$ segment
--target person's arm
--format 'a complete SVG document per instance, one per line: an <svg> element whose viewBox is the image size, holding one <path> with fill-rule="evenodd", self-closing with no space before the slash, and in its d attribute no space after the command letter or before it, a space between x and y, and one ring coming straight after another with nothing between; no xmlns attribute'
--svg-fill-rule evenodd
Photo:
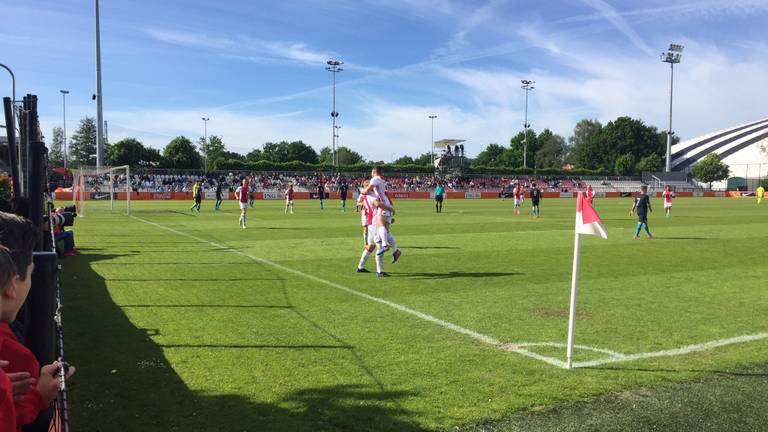
<svg viewBox="0 0 768 432"><path fill-rule="evenodd" d="M633 202L633 205L630 211L630 215L632 215L634 213L637 206L637 200L636 198Z"/></svg>
<svg viewBox="0 0 768 432"><path fill-rule="evenodd" d="M649 199L647 199L647 203L648 209L650 212L653 212L651 204L651 200Z"/></svg>

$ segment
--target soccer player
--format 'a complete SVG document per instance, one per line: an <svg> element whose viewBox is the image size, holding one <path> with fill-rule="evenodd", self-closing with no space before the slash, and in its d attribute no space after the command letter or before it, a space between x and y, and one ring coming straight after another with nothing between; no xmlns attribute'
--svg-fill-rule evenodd
<svg viewBox="0 0 768 432"><path fill-rule="evenodd" d="M366 263L370 256L376 248L376 231L374 223L374 217L373 210L371 206L362 194L358 198L358 203L363 207L361 218L363 229L364 248L358 265L356 269L356 273L370 273L365 267ZM364 183L366 187L368 183L367 179Z"/></svg>
<svg viewBox="0 0 768 432"><path fill-rule="evenodd" d="M652 239L653 237L649 230L647 219L648 211L652 212L652 209L649 197L647 194L647 185L641 185L640 189L640 193L636 198L630 212L631 216L636 210L638 218L638 223L635 232L634 239L638 240L641 228L644 228L647 235L648 239Z"/></svg>
<svg viewBox="0 0 768 432"><path fill-rule="evenodd" d="M237 201L238 199L239 206L241 210L239 221L239 223L242 229L246 229L246 214L248 206L249 190L249 183L247 178L243 178L241 186L236 189L235 194Z"/></svg>
<svg viewBox="0 0 768 432"><path fill-rule="evenodd" d="M534 218L539 218L540 214L539 205L542 196L541 192L536 183L534 183L530 192L531 201L532 205L532 210Z"/></svg>
<svg viewBox="0 0 768 432"><path fill-rule="evenodd" d="M523 202L524 192L524 188L522 184L518 183L515 187L513 191L514 199L514 215L520 215L521 207Z"/></svg>
<svg viewBox="0 0 768 432"><path fill-rule="evenodd" d="M324 208L323 202L324 200L325 190L322 181L318 180L317 186L317 190L318 198L320 201L320 209L323 210Z"/></svg>
<svg viewBox="0 0 768 432"><path fill-rule="evenodd" d="M216 200L215 207L214 211L219 211L222 203L222 183L220 178L218 182L217 180L216 189Z"/></svg>
<svg viewBox="0 0 768 432"><path fill-rule="evenodd" d="M664 208L666 217L671 217L672 199L674 196L670 186L666 185L664 190L662 193L662 197L664 200Z"/></svg>
<svg viewBox="0 0 768 432"><path fill-rule="evenodd" d="M290 209L290 214L293 214L294 196L293 184L291 183L288 188L285 192L285 197L286 201L285 212L287 214Z"/></svg>
<svg viewBox="0 0 768 432"><path fill-rule="evenodd" d="M591 185L588 185L586 193L586 199L589 204L594 208L594 201L595 193Z"/></svg>
<svg viewBox="0 0 768 432"><path fill-rule="evenodd" d="M248 204L249 208L254 208L254 196L255 184L255 180L254 178L250 178L248 184Z"/></svg>
<svg viewBox="0 0 768 432"><path fill-rule="evenodd" d="M381 170L379 166L374 166L371 172L372 177L369 183L362 191L369 203L374 209L376 227L377 233L381 242L376 254L377 268L377 277L384 277L389 276L383 270L383 254L392 249L393 251L392 263L396 263L401 255L401 251L396 246L395 240L389 231L390 224L393 223L393 218L395 210L386 192L386 182L381 176Z"/></svg>
<svg viewBox="0 0 768 432"><path fill-rule="evenodd" d="M436 213L441 213L442 211L444 196L444 188L441 183L438 182L435 189L435 203Z"/></svg>
<svg viewBox="0 0 768 432"><path fill-rule="evenodd" d="M202 188L199 180L194 183L192 190L193 195L194 199L194 203L190 210L191 211L197 210L198 214L200 212L202 196Z"/></svg>
<svg viewBox="0 0 768 432"><path fill-rule="evenodd" d="M757 204L759 205L765 194L765 190L763 186L761 184L756 190L756 196Z"/></svg>
<svg viewBox="0 0 768 432"><path fill-rule="evenodd" d="M342 182L339 188L341 203L341 208L342 212L346 212L346 203L348 190L348 186L346 182L346 180L342 180Z"/></svg>

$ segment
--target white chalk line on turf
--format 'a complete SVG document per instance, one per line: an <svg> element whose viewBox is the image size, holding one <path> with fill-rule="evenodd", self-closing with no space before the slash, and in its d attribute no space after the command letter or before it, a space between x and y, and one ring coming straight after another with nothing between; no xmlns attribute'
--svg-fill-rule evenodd
<svg viewBox="0 0 768 432"><path fill-rule="evenodd" d="M470 337L503 350L520 354L566 370L567 365L564 361L530 351L527 347L545 346L565 348L565 344L553 342L537 342L503 343L497 339L443 320L433 316L384 299L367 294L347 287L253 255L150 221L134 216L130 216L137 220L156 227L242 256L250 259L255 262L270 266L283 271L321 283L346 292L390 307L453 331ZM680 347L675 349L631 354L625 354L605 349L575 344L575 348L606 354L610 357L600 359L573 363L574 368L594 367L612 363L632 361L658 357L677 356L714 349L719 347L768 339L768 333L757 333Z"/></svg>

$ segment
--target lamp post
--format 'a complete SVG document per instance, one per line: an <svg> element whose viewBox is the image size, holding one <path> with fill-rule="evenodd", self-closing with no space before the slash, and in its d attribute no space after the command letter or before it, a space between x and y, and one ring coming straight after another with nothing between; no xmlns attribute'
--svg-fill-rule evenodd
<svg viewBox="0 0 768 432"><path fill-rule="evenodd" d="M96 45L96 92L95 96L97 113L96 114L96 141L96 160L97 170L101 169L103 162L103 148L104 144L103 123L103 111L102 88L101 63L100 34L100 23L99 0L95 0Z"/></svg>
<svg viewBox="0 0 768 432"><path fill-rule="evenodd" d="M670 92L669 115L669 127L667 133L666 158L665 172L671 172L671 151L672 137L674 133L672 129L673 99L674 66L674 65L680 63L684 46L677 44L670 44L669 49L665 52L661 54L661 61L670 64Z"/></svg>
<svg viewBox="0 0 768 432"><path fill-rule="evenodd" d="M336 143L337 134L336 133L336 120L339 114L336 110L336 74L344 70L341 67L345 62L335 59L331 59L326 62L328 66L325 69L333 74L333 106L331 114L332 120L332 163L335 168L337 164Z"/></svg>
<svg viewBox="0 0 768 432"><path fill-rule="evenodd" d="M63 142L63 165L66 170L68 164L67 141L67 135L66 112L66 96L70 92L67 90L60 90L63 100L63 135L64 133Z"/></svg>
<svg viewBox="0 0 768 432"><path fill-rule="evenodd" d="M528 123L528 106L529 92L536 88L532 85L536 82L535 81L529 80L521 80L522 85L521 87L525 92L525 112L524 135L524 152L523 169L527 169L527 146L528 130L530 126Z"/></svg>
<svg viewBox="0 0 768 432"><path fill-rule="evenodd" d="M432 168L434 168L434 164L435 160L434 155L434 121L437 117L437 115L429 115L428 117L431 121L431 160Z"/></svg>
<svg viewBox="0 0 768 432"><path fill-rule="evenodd" d="M207 122L211 119L208 117L201 117L204 122L204 140L203 144L204 162L204 170L207 175L208 169L208 156L207 151L208 151L207 128Z"/></svg>

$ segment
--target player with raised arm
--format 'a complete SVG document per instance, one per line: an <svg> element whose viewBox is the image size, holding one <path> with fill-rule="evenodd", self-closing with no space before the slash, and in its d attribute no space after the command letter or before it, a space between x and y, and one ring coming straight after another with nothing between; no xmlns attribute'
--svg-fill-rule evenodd
<svg viewBox="0 0 768 432"><path fill-rule="evenodd" d="M198 214L200 212L202 196L202 189L201 184L199 180L197 180L192 187L192 191L194 199L194 203L190 210L191 211L197 210Z"/></svg>
<svg viewBox="0 0 768 432"><path fill-rule="evenodd" d="M246 229L246 214L248 206L249 192L249 183L247 178L244 178L240 186L235 190L235 196L238 201L241 212L240 215L239 222L242 229Z"/></svg>
<svg viewBox="0 0 768 432"><path fill-rule="evenodd" d="M368 185L364 188L362 192L365 196L368 203L374 211L376 228L380 243L377 242L378 248L376 255L377 269L377 276L382 277L389 276L383 270L383 256L388 250L393 250L392 264L396 263L399 259L401 255L401 251L397 248L394 236L391 235L390 228L395 211L391 201L386 192L386 182L381 176L381 171L380 167L374 166L371 173L372 177Z"/></svg>
<svg viewBox="0 0 768 432"><path fill-rule="evenodd" d="M668 185L666 185L664 190L662 193L662 197L664 201L664 208L666 217L671 217L672 201L673 196L674 198L674 194L671 190L671 187Z"/></svg>
<svg viewBox="0 0 768 432"><path fill-rule="evenodd" d="M291 183L288 188L285 192L285 196L286 202L285 211L286 215L290 210L290 214L293 214L294 199L294 195L293 184Z"/></svg>

